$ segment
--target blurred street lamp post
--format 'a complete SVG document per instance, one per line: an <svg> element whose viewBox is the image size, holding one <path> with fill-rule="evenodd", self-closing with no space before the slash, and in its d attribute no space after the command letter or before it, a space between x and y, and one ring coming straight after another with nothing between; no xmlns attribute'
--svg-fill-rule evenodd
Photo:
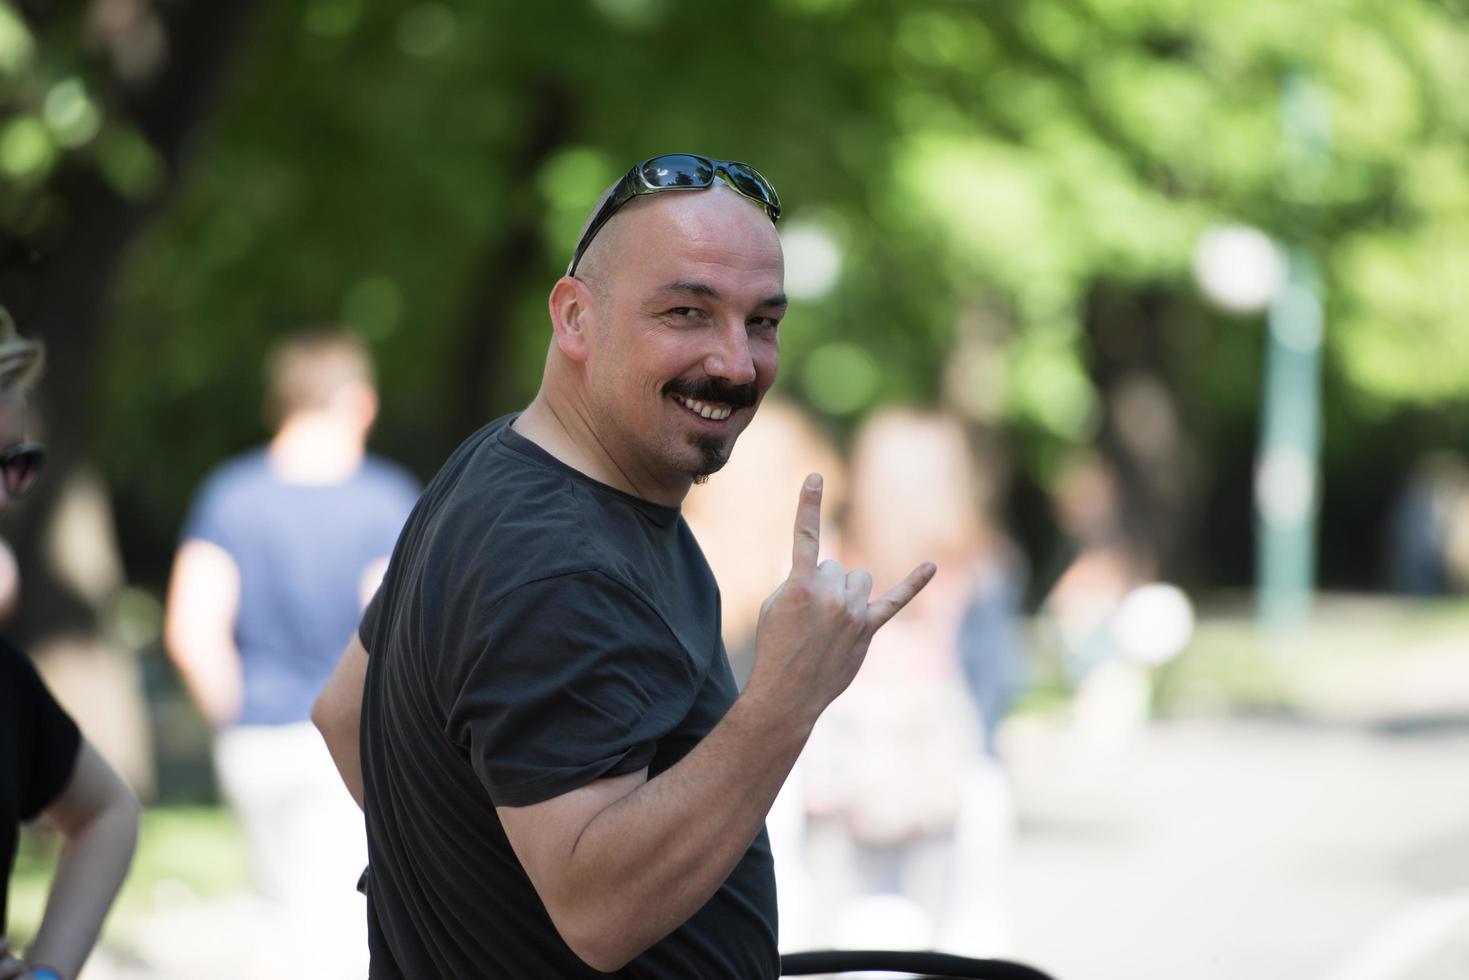
<svg viewBox="0 0 1469 980"><path fill-rule="evenodd" d="M1290 633L1308 624L1316 576L1316 517L1319 495L1321 356L1324 326L1321 278L1312 257L1301 247L1285 248L1284 280L1269 306L1259 453L1255 481L1257 552L1257 615L1262 626L1272 634ZM1286 157L1285 183L1294 197L1310 199L1323 178L1329 155L1329 108L1323 88L1302 71L1287 75L1282 89L1282 123Z"/></svg>
<svg viewBox="0 0 1469 980"><path fill-rule="evenodd" d="M1302 251L1288 250L1286 257L1285 283L1269 306L1260 443L1255 478L1257 553L1257 614L1262 625L1272 633L1290 632L1307 624L1315 582L1316 530L1320 434L1320 356L1324 324L1318 276L1312 259Z"/></svg>
<svg viewBox="0 0 1469 980"><path fill-rule="evenodd" d="M1261 231L1244 225L1212 228L1200 238L1193 265L1200 288L1215 305L1234 314L1253 315L1267 309L1265 366L1254 489L1257 541L1256 604L1259 623L1274 636L1286 635L1308 624L1316 576L1316 512L1319 499L1320 383L1324 321L1321 280L1314 259L1300 246L1280 248ZM1282 123L1286 161L1283 178L1287 195L1308 202L1322 182L1329 155L1329 113L1324 90L1302 73L1288 75L1282 88Z"/></svg>

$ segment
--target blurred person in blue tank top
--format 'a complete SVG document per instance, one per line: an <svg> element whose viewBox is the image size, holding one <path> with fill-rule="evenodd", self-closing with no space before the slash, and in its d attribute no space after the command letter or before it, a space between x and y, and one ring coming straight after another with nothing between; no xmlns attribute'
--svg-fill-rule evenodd
<svg viewBox="0 0 1469 980"><path fill-rule="evenodd" d="M381 578L399 531L416 499L419 487L407 472L364 451L378 405L371 363L364 345L350 334L320 332L288 339L268 358L266 415L276 431L268 444L222 463L201 484L186 521L169 588L166 644L196 705L215 729L214 763L223 795L241 821L257 889L282 922L281 962L316 956L312 976L364 974L365 910L351 886L365 861L365 834L360 813L340 783L309 717L312 704ZM312 935L289 939L305 923L314 923ZM321 933L337 929L336 940Z"/></svg>

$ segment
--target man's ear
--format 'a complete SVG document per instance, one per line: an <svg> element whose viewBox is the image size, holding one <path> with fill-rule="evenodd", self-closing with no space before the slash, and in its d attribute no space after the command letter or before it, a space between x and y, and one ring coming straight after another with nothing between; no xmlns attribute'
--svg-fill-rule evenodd
<svg viewBox="0 0 1469 980"><path fill-rule="evenodd" d="M589 333L595 326L595 298L585 282L565 275L555 284L550 294L548 303L554 342L563 355L573 361L584 362L589 355Z"/></svg>

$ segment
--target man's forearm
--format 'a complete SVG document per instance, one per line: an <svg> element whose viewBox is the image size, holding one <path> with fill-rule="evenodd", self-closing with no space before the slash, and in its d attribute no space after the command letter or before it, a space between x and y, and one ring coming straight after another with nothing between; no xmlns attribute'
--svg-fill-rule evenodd
<svg viewBox="0 0 1469 980"><path fill-rule="evenodd" d="M360 761L359 734L355 729L343 730L330 730L317 724L342 781L347 790L360 809L364 808L363 780Z"/></svg>
<svg viewBox="0 0 1469 980"><path fill-rule="evenodd" d="M740 698L723 719L682 761L602 810L588 824L575 843L560 882L565 891L553 900L568 912L559 927L574 934L567 939L590 964L604 970L616 969L688 920L724 882L760 830L771 805L809 735L810 727L790 717L775 717L750 698Z"/></svg>
<svg viewBox="0 0 1469 980"><path fill-rule="evenodd" d="M359 749L361 705L368 662L367 652L354 634L313 705L311 719L321 733L345 786L359 807L363 807L363 784Z"/></svg>
<svg viewBox="0 0 1469 980"><path fill-rule="evenodd" d="M229 639L209 642L196 641L174 644L174 659L189 694L207 721L216 726L228 724L239 716L242 701L243 683L238 649Z"/></svg>

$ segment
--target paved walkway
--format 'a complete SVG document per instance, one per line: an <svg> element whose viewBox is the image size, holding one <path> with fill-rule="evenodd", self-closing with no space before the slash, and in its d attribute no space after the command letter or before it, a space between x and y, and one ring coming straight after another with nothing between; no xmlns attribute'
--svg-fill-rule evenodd
<svg viewBox="0 0 1469 980"><path fill-rule="evenodd" d="M1104 765L1082 772L1068 766L1065 739L1055 730L1020 734L1014 758L1021 823L1014 868L1016 956L1053 971L1062 980L1446 980L1469 974L1469 717L1469 712L1377 723L1223 722L1154 725Z"/></svg>

